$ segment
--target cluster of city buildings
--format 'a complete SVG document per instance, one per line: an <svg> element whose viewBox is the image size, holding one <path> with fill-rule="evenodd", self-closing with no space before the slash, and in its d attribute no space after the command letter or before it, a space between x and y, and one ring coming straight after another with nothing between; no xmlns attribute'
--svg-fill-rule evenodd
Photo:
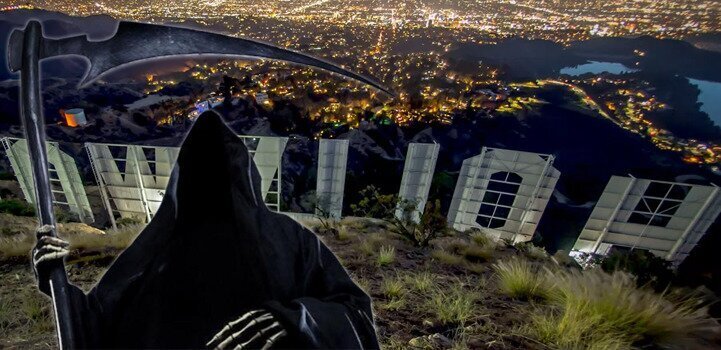
<svg viewBox="0 0 721 350"><path fill-rule="evenodd" d="M597 98L610 113L603 112L602 114L615 122L621 127L649 139L657 148L681 153L684 161L693 164L706 165L716 172L721 164L721 144L690 138L677 137L674 133L655 124L649 114L663 112L672 109L668 104L658 100L656 96L648 90L654 89L644 84L624 78L595 77L584 79L570 79L569 84L592 87L600 85L606 85Z"/></svg>
<svg viewBox="0 0 721 350"><path fill-rule="evenodd" d="M719 31L720 4L713 0L663 1L641 0L632 2L617 0L603 2L585 1L483 0L479 1L433 2L410 0L395 1L387 0L339 1L317 0L286 0L266 1L261 5L255 0L223 1L154 1L126 0L121 2L102 0L58 0L51 2L29 1L30 5L82 16L97 14L108 14L120 18L139 21L156 21L161 22L190 20L209 23L216 21L247 17L286 22L309 23L324 27L387 28L398 30L425 30L440 28L451 30L459 34L478 33L495 37L512 37L543 38L566 42L597 36L651 35L661 37L682 37L694 33Z"/></svg>

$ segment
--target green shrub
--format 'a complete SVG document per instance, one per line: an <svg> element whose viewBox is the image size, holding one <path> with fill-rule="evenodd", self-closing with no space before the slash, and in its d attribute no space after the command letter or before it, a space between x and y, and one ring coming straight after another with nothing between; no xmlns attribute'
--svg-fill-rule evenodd
<svg viewBox="0 0 721 350"><path fill-rule="evenodd" d="M494 265L494 269L498 278L498 281L501 292L515 299L523 300L544 299L548 297L549 293L549 289L543 274L539 273L538 269L533 267L526 259L518 258L513 258L507 261L500 261Z"/></svg>
<svg viewBox="0 0 721 350"><path fill-rule="evenodd" d="M551 258L559 265L564 267L578 269L582 269L581 265L572 257L571 257L567 251L562 250L558 250Z"/></svg>
<svg viewBox="0 0 721 350"><path fill-rule="evenodd" d="M611 273L615 271L624 271L636 276L639 286L650 284L653 287L659 292L667 288L673 279L674 275L669 262L664 259L659 257L648 251L636 249L629 251L615 251L602 259L600 265L605 272Z"/></svg>
<svg viewBox="0 0 721 350"><path fill-rule="evenodd" d="M30 217L35 216L35 208L30 204L24 201L19 200L15 199L0 199L0 213L8 213L17 216L25 216Z"/></svg>
<svg viewBox="0 0 721 350"><path fill-rule="evenodd" d="M116 226L119 228L126 226L131 226L140 225L144 223L144 220L138 217L132 216L130 217L123 217L116 220Z"/></svg>
<svg viewBox="0 0 721 350"><path fill-rule="evenodd" d="M61 223L80 222L79 216L75 213L70 212L66 210L56 207L54 211L56 222Z"/></svg>
<svg viewBox="0 0 721 350"><path fill-rule="evenodd" d="M384 219L390 216L394 215L395 209L399 200L396 195L390 194L381 194L379 190L376 186L370 185L359 192L361 200L358 203L350 205L352 213L356 216L368 217L380 219Z"/></svg>
<svg viewBox="0 0 721 350"><path fill-rule="evenodd" d="M447 228L446 218L441 212L440 201L428 201L417 223L416 202L402 199L397 194L381 194L377 188L371 185L360 192L362 199L356 204L350 205L354 215L381 219L387 224L390 231L408 240L418 247L426 247L431 240L443 234Z"/></svg>

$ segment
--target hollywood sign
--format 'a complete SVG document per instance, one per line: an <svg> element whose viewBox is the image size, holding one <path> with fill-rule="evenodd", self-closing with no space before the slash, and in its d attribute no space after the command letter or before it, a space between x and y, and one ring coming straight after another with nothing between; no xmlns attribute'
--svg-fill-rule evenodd
<svg viewBox="0 0 721 350"><path fill-rule="evenodd" d="M721 196L717 187L614 176L610 180L574 246L574 251L605 255L614 247L648 250L676 264L684 260L721 211ZM460 171L447 218L450 226L458 230L481 229L499 239L522 242L531 240L561 175L553 165L553 155L484 147L480 154L465 160ZM118 218L134 218L149 221L159 209L179 148L121 144L86 143L85 146L104 207L113 225ZM323 139L319 143L315 214L339 219L342 215L346 170L349 149L349 140ZM49 142L48 147L51 177L55 204L66 208L85 222L94 222L93 214L75 161L55 143ZM398 197L416 204L410 217L418 222L427 202L439 151L439 144L410 143L408 147ZM288 139L283 137L239 136L247 146L260 173L262 195L270 210L279 211L282 188L282 156ZM34 203L34 191L27 148L23 139L3 138L2 143L27 202ZM398 208L395 215L403 215Z"/></svg>

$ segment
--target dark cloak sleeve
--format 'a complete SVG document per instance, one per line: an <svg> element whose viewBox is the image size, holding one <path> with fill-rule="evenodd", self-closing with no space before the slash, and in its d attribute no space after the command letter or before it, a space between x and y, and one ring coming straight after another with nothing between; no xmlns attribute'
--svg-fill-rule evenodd
<svg viewBox="0 0 721 350"><path fill-rule="evenodd" d="M306 289L305 296L284 302L272 301L265 305L287 329L292 338L297 339L296 344L312 348L351 349L378 349L378 344L373 323L370 298L350 278L335 256L318 239L314 233L304 229L301 233L303 235L304 263L305 269L302 282Z"/></svg>
<svg viewBox="0 0 721 350"><path fill-rule="evenodd" d="M202 348L222 327L249 311L264 308L271 312L286 329L288 336L277 344L277 348L316 348L355 349L378 348L374 327L370 298L354 283L333 254L314 234L287 216L271 212L260 197L260 176L245 145L215 112L206 112L198 118L183 142L164 197L156 215L135 240L113 263L95 287L86 295L75 286L70 286L75 312L73 316L81 346L87 348Z"/></svg>

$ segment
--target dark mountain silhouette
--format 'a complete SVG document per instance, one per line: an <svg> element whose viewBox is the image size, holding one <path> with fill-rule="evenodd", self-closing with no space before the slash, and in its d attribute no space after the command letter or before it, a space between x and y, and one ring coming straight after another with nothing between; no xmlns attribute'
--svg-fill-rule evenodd
<svg viewBox="0 0 721 350"><path fill-rule="evenodd" d="M558 74L562 68L585 63L590 60L615 62L655 74L676 75L711 81L721 81L721 53L701 49L686 41L667 39L658 39L646 36L635 38L596 38L586 41L575 42L566 48L559 44L544 40L509 39L494 45L488 44L461 44L447 54L449 58L458 61L480 61L484 63L503 67L510 79L518 79L541 78Z"/></svg>

